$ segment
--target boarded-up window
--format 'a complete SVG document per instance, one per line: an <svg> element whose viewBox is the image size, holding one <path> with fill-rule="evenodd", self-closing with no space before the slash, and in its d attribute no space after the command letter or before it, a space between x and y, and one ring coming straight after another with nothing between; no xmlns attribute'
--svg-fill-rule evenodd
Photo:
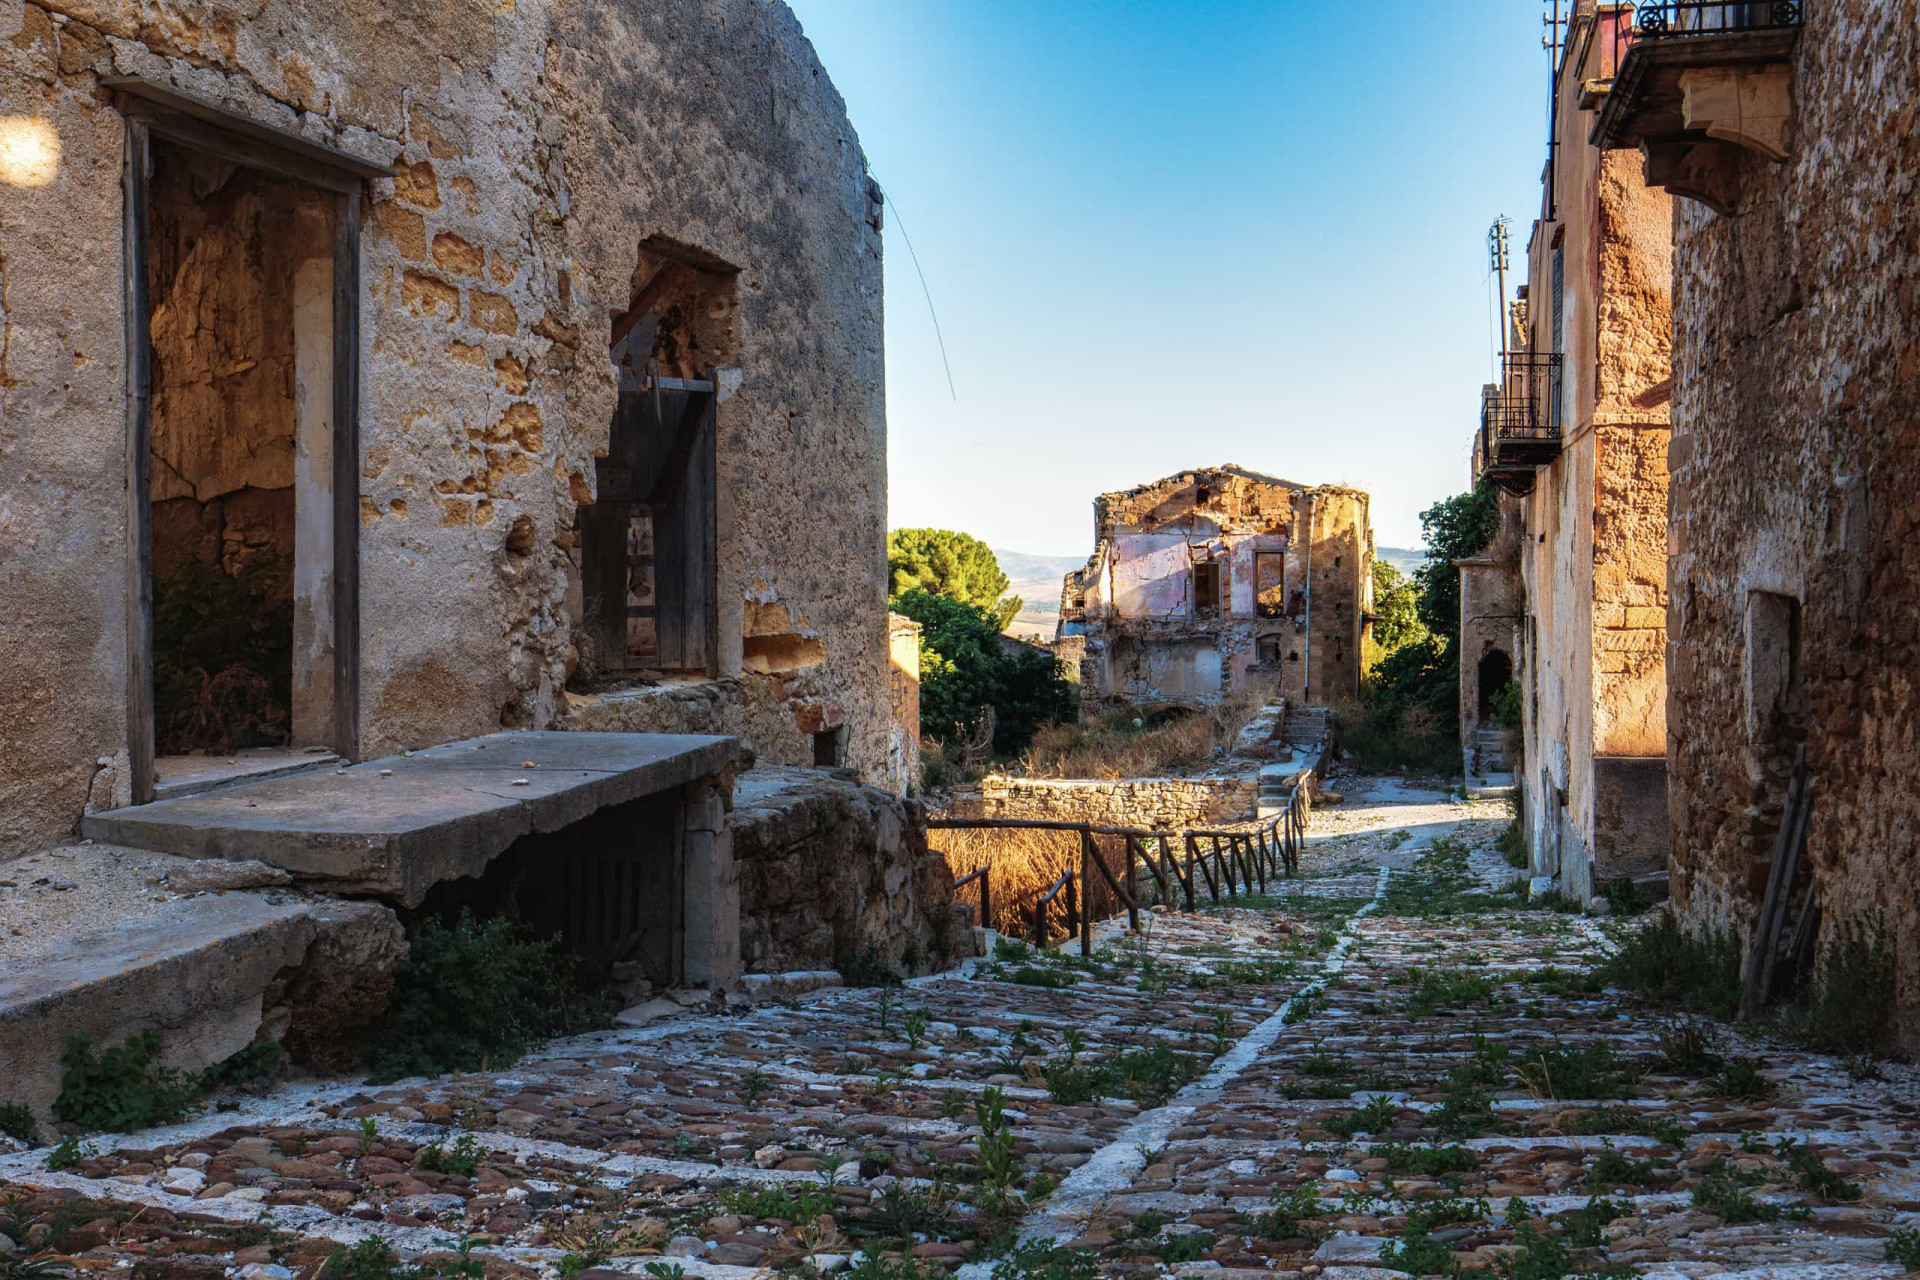
<svg viewBox="0 0 1920 1280"><path fill-rule="evenodd" d="M1192 566L1192 593L1194 617L1217 617L1220 610L1220 565L1215 561L1198 562Z"/></svg>
<svg viewBox="0 0 1920 1280"><path fill-rule="evenodd" d="M1279 618L1285 616L1285 584L1284 553L1277 551L1255 552L1254 558L1256 609L1258 616L1264 618Z"/></svg>
<svg viewBox="0 0 1920 1280"><path fill-rule="evenodd" d="M713 382L635 374L616 347L615 362L622 365L619 404L612 426L608 457L596 461L597 500L582 510L582 581L587 624L601 669L713 673L716 629L716 432Z"/></svg>

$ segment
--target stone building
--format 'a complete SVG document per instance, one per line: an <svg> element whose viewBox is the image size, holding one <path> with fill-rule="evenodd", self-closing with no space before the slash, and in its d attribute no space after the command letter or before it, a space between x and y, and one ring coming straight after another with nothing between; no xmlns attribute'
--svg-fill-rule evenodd
<svg viewBox="0 0 1920 1280"><path fill-rule="evenodd" d="M1858 929L1877 930L1896 951L1898 1031L1908 1051L1920 1049L1920 895L1913 890L1920 816L1920 741L1914 732L1920 665L1920 551L1913 512L1920 427L1920 255L1913 233L1912 187L1920 174L1920 16L1910 0L1804 6L1789 5L1728 6L1715 25L1680 23L1633 46L1595 130L1598 141L1674 194L1674 379L1668 645L1673 898L1688 921L1750 932L1763 903L1797 755L1804 749L1812 805L1782 944L1816 906L1809 952Z"/></svg>
<svg viewBox="0 0 1920 1280"><path fill-rule="evenodd" d="M738 734L767 762L841 762L879 783L891 769L880 199L840 99L788 8L761 0L428 6L413 10L275 0L253 7L0 0L0 646L0 855L71 835L83 811L148 799L182 776L394 752L514 727Z"/></svg>
<svg viewBox="0 0 1920 1280"><path fill-rule="evenodd" d="M1518 651L1508 655L1522 685L1524 759L1516 762L1534 875L1555 877L1562 892L1588 898L1606 879L1659 873L1666 861L1665 553L1670 332L1671 204L1666 194L1643 184L1637 156L1592 146L1587 137L1607 101L1621 52L1630 45L1632 8L1580 1L1567 22L1552 85L1553 142L1544 172L1542 212L1532 226L1520 303L1513 308L1500 380L1484 388L1474 477L1501 487L1509 533L1495 556L1518 581L1518 630ZM1462 687L1482 685L1479 665L1494 650L1462 644ZM1488 596L1477 584L1463 580L1463 598Z"/></svg>
<svg viewBox="0 0 1920 1280"><path fill-rule="evenodd" d="M1362 648L1371 615L1373 540L1366 493L1344 488L1303 486L1229 464L1181 473L1134 489L1099 495L1094 503L1096 549L1085 568L1066 575L1055 652L1079 655L1083 706L1115 700L1136 704L1200 705L1255 686L1310 704L1336 702L1358 694Z"/></svg>
<svg viewBox="0 0 1920 1280"><path fill-rule="evenodd" d="M1511 571L1489 556L1456 559L1455 565L1460 572L1460 730L1465 778L1474 789L1511 782L1510 773L1496 700L1516 679L1514 656L1520 649Z"/></svg>

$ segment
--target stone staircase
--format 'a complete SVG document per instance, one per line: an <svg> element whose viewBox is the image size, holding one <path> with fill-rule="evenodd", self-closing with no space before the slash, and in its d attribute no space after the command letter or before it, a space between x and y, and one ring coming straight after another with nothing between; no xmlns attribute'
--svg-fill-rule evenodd
<svg viewBox="0 0 1920 1280"><path fill-rule="evenodd" d="M1473 739L1474 772L1479 775L1510 772L1504 753L1505 738L1503 730L1483 722L1476 730Z"/></svg>
<svg viewBox="0 0 1920 1280"><path fill-rule="evenodd" d="M1316 762L1329 733L1329 710L1323 707L1289 708L1277 737L1292 748L1287 755L1259 769L1256 816L1263 819L1276 816L1285 811L1300 774Z"/></svg>

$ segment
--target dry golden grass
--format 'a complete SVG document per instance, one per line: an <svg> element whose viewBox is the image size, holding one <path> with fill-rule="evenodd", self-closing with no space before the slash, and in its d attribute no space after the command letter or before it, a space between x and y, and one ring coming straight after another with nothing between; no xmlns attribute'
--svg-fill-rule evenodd
<svg viewBox="0 0 1920 1280"><path fill-rule="evenodd" d="M1111 712L1081 723L1053 725L1040 730L1013 773L1031 778L1113 780L1198 773L1214 763L1219 756L1231 751L1243 730L1268 703L1267 690L1254 687L1207 708L1146 725L1144 715L1134 710Z"/></svg>
<svg viewBox="0 0 1920 1280"><path fill-rule="evenodd" d="M989 923L1004 934L1025 938L1032 930L1028 913L1034 901L1066 871L1080 870L1080 839L1076 832L1028 829L935 830L929 833L929 846L945 854L956 879L989 864L994 918ZM1097 920L1118 913L1120 904L1104 883L1096 883L1089 906ZM1095 837L1107 866L1118 874L1124 856L1123 843L1119 837ZM957 893L962 901L978 904L977 885L969 885ZM1057 933L1065 907L1064 892L1051 915Z"/></svg>

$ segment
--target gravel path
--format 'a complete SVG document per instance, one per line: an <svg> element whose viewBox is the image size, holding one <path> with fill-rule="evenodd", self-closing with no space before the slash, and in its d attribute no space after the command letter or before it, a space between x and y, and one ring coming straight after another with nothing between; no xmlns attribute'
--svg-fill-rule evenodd
<svg viewBox="0 0 1920 1280"><path fill-rule="evenodd" d="M1900 1274L1884 1257L1893 1230L1920 1228L1913 1072L1858 1081L1836 1060L1716 1032L1723 1054L1757 1054L1772 1092L1749 1099L1716 1096L1709 1070L1662 1065L1658 1021L1580 974L1608 945L1597 921L1524 909L1502 891L1516 875L1490 849L1505 812L1394 782L1344 779L1345 803L1318 809L1302 877L1267 897L1194 914L1152 911L1137 938L1109 923L1094 961L1015 948L898 990L837 989L751 1010L697 1011L646 1027L562 1040L512 1068L376 1088L345 1081L288 1084L169 1129L94 1139L58 1172L43 1149L0 1156L0 1179L42 1225L19 1230L88 1271L134 1270L140 1278L306 1280L338 1249L361 1244L354 1280L397 1276L362 1243L377 1236L426 1276L826 1274L866 1250L866 1280L905 1280L949 1271L995 1280L1161 1275L1374 1277L1456 1267L1493 1275L1860 1276ZM467 1262L448 1252L459 1239L477 1242Z"/></svg>

